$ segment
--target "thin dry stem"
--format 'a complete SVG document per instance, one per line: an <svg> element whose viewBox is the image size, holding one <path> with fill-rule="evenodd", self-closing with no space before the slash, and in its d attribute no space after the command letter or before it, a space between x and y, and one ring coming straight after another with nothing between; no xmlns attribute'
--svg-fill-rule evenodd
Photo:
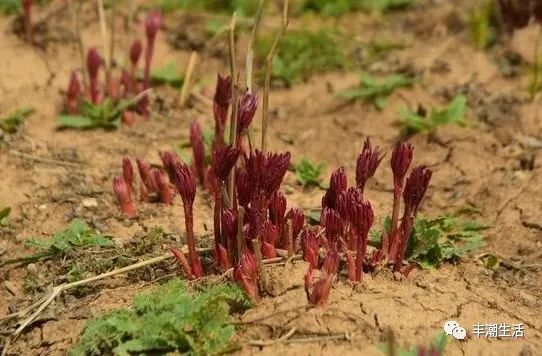
<svg viewBox="0 0 542 356"><path fill-rule="evenodd" d="M288 0L285 0L283 8L282 27L280 31L277 35L266 57L264 73L264 92L263 97L262 120L262 129L261 148L263 153L266 153L267 149L267 130L269 118L269 96L271 77L273 58L278 44L287 29L289 21L288 16Z"/></svg>
<svg viewBox="0 0 542 356"><path fill-rule="evenodd" d="M106 88L109 88L109 84L111 72L111 59L109 51L108 42L108 38L107 27L105 17L105 13L104 9L103 0L97 0L98 7L98 11L103 48L104 52L104 56L106 79Z"/></svg>
<svg viewBox="0 0 542 356"><path fill-rule="evenodd" d="M111 80L111 73L114 60L115 40L115 30L117 14L117 10L116 1L113 1L111 7L111 14L110 23L111 35L109 39L109 60L110 64L108 76Z"/></svg>
<svg viewBox="0 0 542 356"><path fill-rule="evenodd" d="M295 334L295 333L298 329L294 326L293 328L284 335L277 339L271 340L252 340L248 342L249 345L262 347L269 346L285 341Z"/></svg>
<svg viewBox="0 0 542 356"><path fill-rule="evenodd" d="M235 262L236 264L239 260L242 254L244 246L244 240L243 231L244 221L245 211L243 207L239 207L238 212L237 240L237 258Z"/></svg>
<svg viewBox="0 0 542 356"><path fill-rule="evenodd" d="M256 259L260 283L260 287L264 286L266 285L266 281L264 273L263 264L263 257L262 257L260 241L258 239L254 239L253 241L252 239L252 245Z"/></svg>
<svg viewBox="0 0 542 356"><path fill-rule="evenodd" d="M238 80L236 64L235 45L235 36L236 14L234 11L229 28L229 46L230 66L231 78L232 104L230 124L230 144L234 147L236 147L237 115L238 89ZM228 189L229 207L233 207L233 203L235 184L235 178L234 169L233 169L229 176L228 183Z"/></svg>
<svg viewBox="0 0 542 356"><path fill-rule="evenodd" d="M83 86L87 91L89 87L87 82L89 82L88 78L88 74L86 70L85 51L83 40L81 34L80 23L78 17L79 9L76 9L74 2L77 2L77 0L68 0L68 4L72 19L74 32L74 37L79 54L81 63L81 69L83 82Z"/></svg>
<svg viewBox="0 0 542 356"><path fill-rule="evenodd" d="M254 49L254 44L256 40L266 1L267 0L260 0L255 18L255 21L252 30L248 45L246 59L246 85L248 93L252 94L253 67Z"/></svg>
<svg viewBox="0 0 542 356"><path fill-rule="evenodd" d="M191 79L197 63L198 55L197 51L193 51L190 56L186 71L182 89L179 100L179 105L181 109L185 106L187 99L189 95L191 84Z"/></svg>

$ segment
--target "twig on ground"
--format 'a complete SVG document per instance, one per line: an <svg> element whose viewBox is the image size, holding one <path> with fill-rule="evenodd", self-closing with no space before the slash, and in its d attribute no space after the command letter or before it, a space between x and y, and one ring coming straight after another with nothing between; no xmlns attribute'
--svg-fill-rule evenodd
<svg viewBox="0 0 542 356"><path fill-rule="evenodd" d="M249 345L254 346L258 346L262 347L269 346L286 341L287 340L292 336L294 335L297 329L295 326L291 328L289 332L277 339L271 340L252 340L248 342Z"/></svg>
<svg viewBox="0 0 542 356"><path fill-rule="evenodd" d="M288 0L284 0L283 14L282 21L282 27L276 37L274 42L271 47L267 55L265 63L264 76L264 90L263 97L262 120L262 127L261 148L263 153L266 153L267 147L267 130L269 118L269 96L271 77L273 58L278 44L280 40L286 31L289 23L288 14Z"/></svg>
<svg viewBox="0 0 542 356"><path fill-rule="evenodd" d="M12 149L8 151L10 152L9 153L15 156L16 156L32 160L36 162L46 163L51 164L70 167L76 168L80 168L82 164L73 162L56 160L57 159L46 158L40 157L25 153Z"/></svg>
<svg viewBox="0 0 542 356"><path fill-rule="evenodd" d="M196 66L198 57L198 53L196 51L192 51L187 67L179 100L179 104L180 108L183 108L189 95L191 84L191 78Z"/></svg>
<svg viewBox="0 0 542 356"><path fill-rule="evenodd" d="M346 332L342 333L318 336L312 337L302 338L288 339L281 342L288 343L310 343L328 341L337 340L341 340L350 341L351 339L350 335Z"/></svg>

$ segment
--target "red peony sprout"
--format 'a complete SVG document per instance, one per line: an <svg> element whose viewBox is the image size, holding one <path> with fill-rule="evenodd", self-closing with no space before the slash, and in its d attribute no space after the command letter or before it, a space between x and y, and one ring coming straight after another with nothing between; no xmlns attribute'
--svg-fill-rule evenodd
<svg viewBox="0 0 542 356"><path fill-rule="evenodd" d="M263 227L262 244L261 248L263 256L267 259L276 257L277 255L275 245L278 240L279 234L278 227L267 221L266 220Z"/></svg>
<svg viewBox="0 0 542 356"><path fill-rule="evenodd" d="M141 190L140 195L141 197L141 201L149 202L149 194L153 194L157 192L157 188L155 180L153 175L151 171L151 167L148 163L143 160L138 158L136 161L141 180L141 185L140 183Z"/></svg>
<svg viewBox="0 0 542 356"><path fill-rule="evenodd" d="M97 49L94 47L88 50L87 59L87 69L89 77L89 81L90 89L89 87L91 103L96 104L100 101L99 95L98 84L98 73L99 69L102 64L102 59L98 53Z"/></svg>
<svg viewBox="0 0 542 356"><path fill-rule="evenodd" d="M161 201L165 204L172 205L174 197L174 192L165 172L160 169L156 169L153 171L154 181Z"/></svg>
<svg viewBox="0 0 542 356"><path fill-rule="evenodd" d="M411 144L402 142L396 145L393 150L391 160L391 167L393 172L394 192L393 206L390 237L392 240L397 233L399 221L400 203L404 182L404 178L412 162L414 149Z"/></svg>
<svg viewBox="0 0 542 356"><path fill-rule="evenodd" d="M223 77L218 74L216 88L213 103L213 110L215 122L215 135L213 147L215 149L224 145L224 138L225 128L228 116L228 111L232 96L231 87L231 77Z"/></svg>
<svg viewBox="0 0 542 356"><path fill-rule="evenodd" d="M189 262L192 270L192 274L197 278L203 277L203 271L199 257L196 250L194 233L193 228L193 204L195 199L196 189L196 179L189 167L184 164L177 164L175 168L176 175L175 178L175 186L182 197L185 217L185 222L187 237L187 241L189 253Z"/></svg>
<svg viewBox="0 0 542 356"><path fill-rule="evenodd" d="M130 71L129 75L126 71L127 77L127 82L125 83L128 93L135 93L137 90L136 85L137 79L137 69L138 65L143 49L142 42L136 38L131 45L129 54L131 65Z"/></svg>
<svg viewBox="0 0 542 356"><path fill-rule="evenodd" d="M259 279L258 274L257 263L256 259L253 255L249 250L245 249L242 254L239 263L235 266L233 275L235 280L241 285L252 302L256 303L259 299L258 280Z"/></svg>
<svg viewBox="0 0 542 356"><path fill-rule="evenodd" d="M247 92L238 104L237 119L237 142L239 146L241 141L242 136L246 133L250 124L251 124L257 108L258 100L258 96L248 93Z"/></svg>
<svg viewBox="0 0 542 356"><path fill-rule="evenodd" d="M375 172L383 158L381 154L378 146L373 147L371 143L368 137L365 142L362 150L358 157L356 167L356 183L362 194L363 193L366 183L370 178L374 176Z"/></svg>
<svg viewBox="0 0 542 356"><path fill-rule="evenodd" d="M338 201L340 193L347 190L347 178L343 167L341 167L334 171L331 176L329 188L324 196L322 200L322 208L327 207L333 209L337 209Z"/></svg>
<svg viewBox="0 0 542 356"><path fill-rule="evenodd" d="M367 249L369 231L374 222L374 214L371 205L367 200L352 207L352 226L353 226L358 240L357 243L357 248L355 281L361 282L363 273L363 265Z"/></svg>
<svg viewBox="0 0 542 356"><path fill-rule="evenodd" d="M79 103L81 95L81 86L77 75L75 71L71 71L70 80L68 85L67 96L67 109L68 113L73 115L78 114L79 110Z"/></svg>
<svg viewBox="0 0 542 356"><path fill-rule="evenodd" d="M392 236L390 256L394 259L394 270L398 271L401 269L407 245L413 226L415 217L418 211L426 192L433 172L424 166L419 166L413 169L406 181L403 197L405 205L404 212L399 231L395 236Z"/></svg>
<svg viewBox="0 0 542 356"><path fill-rule="evenodd" d="M319 248L319 242L317 236L317 232L315 229L305 228L301 233L301 238L300 236L301 243L301 247L304 260L309 263L310 267L313 269L318 269L319 254L318 256Z"/></svg>
<svg viewBox="0 0 542 356"><path fill-rule="evenodd" d="M277 226L281 226L285 217L286 211L286 206L287 204L285 195L278 190L272 197L269 204L269 218L270 222Z"/></svg>
<svg viewBox="0 0 542 356"><path fill-rule="evenodd" d="M150 88L151 80L151 64L153 56L157 32L160 28L161 24L161 15L158 10L154 10L149 12L145 20L146 40L144 71L144 75L143 88L146 89ZM149 101L147 94L138 102L138 110L144 117L148 118L150 114L148 107Z"/></svg>
<svg viewBox="0 0 542 356"><path fill-rule="evenodd" d="M129 158L128 157L124 157L122 161L122 168L123 178L128 188L130 195L133 195L134 191L134 170L131 162Z"/></svg>
<svg viewBox="0 0 542 356"><path fill-rule="evenodd" d="M175 152L169 151L165 151L167 152L160 152L159 154L162 161L163 166L167 173L171 182L175 181L176 168L175 170L176 165L181 164L183 164L181 160Z"/></svg>
<svg viewBox="0 0 542 356"><path fill-rule="evenodd" d="M133 201L131 196L127 185L122 176L114 177L113 184L113 189L118 201L120 205L121 211L126 217L131 218L136 217L136 207Z"/></svg>
<svg viewBox="0 0 542 356"><path fill-rule="evenodd" d="M305 290L309 303L319 306L323 306L326 304L329 297L332 285L336 277L338 270L339 255L335 252L337 251L329 250L318 278L315 283L314 270L310 266L308 271L305 276Z"/></svg>

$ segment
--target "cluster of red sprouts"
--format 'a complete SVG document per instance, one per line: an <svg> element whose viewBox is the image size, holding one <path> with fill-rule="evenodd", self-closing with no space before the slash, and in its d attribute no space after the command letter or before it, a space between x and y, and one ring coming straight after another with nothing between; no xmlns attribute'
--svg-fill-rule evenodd
<svg viewBox="0 0 542 356"><path fill-rule="evenodd" d="M221 271L233 270L233 277L243 288L253 301L259 300L262 259L272 259L278 256L293 256L300 252L309 266L305 276L305 290L310 304L322 305L326 303L333 284L340 274L341 261L345 261L348 280L361 283L364 274L382 265L390 265L393 271L408 274L413 266L405 263L405 252L415 217L420 207L431 177L431 171L424 166L413 168L407 178L413 156L413 147L407 143L397 143L390 157L394 180L394 196L391 229L382 233L380 248L368 252L368 238L375 219L372 207L364 194L367 181L374 175L384 156L367 138L357 160L355 186L348 187L347 177L343 167L332 172L329 189L324 193L319 227L306 225L304 212L297 208L288 208L286 196L279 190L290 162L290 153L273 153L243 148L242 143L254 116L258 97L248 93L241 95L237 107L237 128L235 145L227 144L224 135L232 99L230 78L218 77L214 105L215 132L210 163L207 163L201 128L195 120L190 126L190 138L194 159L189 167L173 152L160 153L163 166L152 168L144 161L137 160L140 177L140 201L159 200L167 204L172 204L174 189L181 195L184 210L188 255L177 249L171 249L188 279L201 278L206 272L197 252L193 226L194 222L193 207L198 184L210 192L214 203L214 269ZM114 179L114 189L123 213L128 217L135 217L133 168L126 157L123 162L123 174Z"/></svg>
<svg viewBox="0 0 542 356"><path fill-rule="evenodd" d="M86 64L86 72L88 76L88 87L83 88L77 72L72 70L66 95L66 112L72 115L80 114L82 101L85 100L97 105L101 103L107 98L114 102L132 97L151 87L151 66L157 34L161 24L161 14L157 11L150 11L145 20L145 27L146 39L145 48L139 39L135 39L130 46L129 55L130 64L128 68L121 69L118 76L114 76L110 71L105 71L105 84L100 84L99 75L104 62L97 49L93 47L87 51ZM149 98L145 94L138 102L135 111L125 110L122 115L122 122L128 125L133 125L136 113L146 118L149 117ZM142 54L144 58L143 80L140 80L138 70Z"/></svg>

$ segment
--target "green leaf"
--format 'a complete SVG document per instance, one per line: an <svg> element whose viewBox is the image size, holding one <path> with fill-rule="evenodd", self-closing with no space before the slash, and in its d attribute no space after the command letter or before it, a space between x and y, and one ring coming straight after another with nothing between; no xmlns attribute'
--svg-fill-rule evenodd
<svg viewBox="0 0 542 356"><path fill-rule="evenodd" d="M481 258L485 268L491 270L497 270L500 265L500 259L496 256L492 254L487 254Z"/></svg>
<svg viewBox="0 0 542 356"><path fill-rule="evenodd" d="M413 231L408 241L406 253L407 259L418 264L423 269L437 267L444 262L451 262L460 258L460 257L481 247L485 244L484 236L479 233L490 226L478 222L468 221L463 221L456 217L448 216L442 216L432 220L429 220L419 216L415 219Z"/></svg>
<svg viewBox="0 0 542 356"><path fill-rule="evenodd" d="M20 125L25 121L25 119L35 111L33 108L28 107L19 109L5 117L0 119L0 128L4 131L8 133L15 133Z"/></svg>
<svg viewBox="0 0 542 356"><path fill-rule="evenodd" d="M230 347L234 331L230 314L230 305L249 307L248 301L239 287L231 284L218 284L198 292L193 291L185 281L176 279L155 288L151 291L138 295L133 299L133 308L113 311L88 322L81 336L69 355L96 355L107 354L122 355L145 354L167 354L214 355L226 352Z"/></svg>
<svg viewBox="0 0 542 356"><path fill-rule="evenodd" d="M295 169L297 181L304 187L309 186L320 186L322 180L321 176L327 164L323 163L313 164L308 159L304 158L296 165Z"/></svg>
<svg viewBox="0 0 542 356"><path fill-rule="evenodd" d="M407 109L402 109L400 113L403 119L403 121L408 133L428 132L433 131L438 126L448 124L457 124L462 126L465 124L465 120L464 120L467 108L467 98L463 95L457 95L446 108L438 109L432 108L429 116L425 116L416 112L411 111Z"/></svg>
<svg viewBox="0 0 542 356"><path fill-rule="evenodd" d="M51 239L35 238L30 238L26 240L26 246L35 248L48 253L54 256L62 256L67 254L76 249L84 249L94 247L108 247L114 245L110 237L105 235L97 234L91 229L86 224L82 219L74 219L66 230L55 233Z"/></svg>
<svg viewBox="0 0 542 356"><path fill-rule="evenodd" d="M153 85L162 85L166 84L175 88L179 88L182 86L184 78L179 72L174 62L170 62L165 66L161 68L153 70L151 74L151 78Z"/></svg>
<svg viewBox="0 0 542 356"><path fill-rule="evenodd" d="M11 209L10 207L6 207L1 209L0 210L0 226L5 226L7 223L7 219L11 211Z"/></svg>
<svg viewBox="0 0 542 356"><path fill-rule="evenodd" d="M386 100L395 90L404 87L411 87L414 83L414 79L400 74L391 75L380 80L378 80L368 74L363 74L358 87L340 92L337 93L338 96L350 100L361 100L365 102L372 103L377 110L381 110L385 107Z"/></svg>
<svg viewBox="0 0 542 356"><path fill-rule="evenodd" d="M57 124L59 128L67 128L86 129L93 128L94 124L91 118L83 116L75 115L62 115L57 116Z"/></svg>

